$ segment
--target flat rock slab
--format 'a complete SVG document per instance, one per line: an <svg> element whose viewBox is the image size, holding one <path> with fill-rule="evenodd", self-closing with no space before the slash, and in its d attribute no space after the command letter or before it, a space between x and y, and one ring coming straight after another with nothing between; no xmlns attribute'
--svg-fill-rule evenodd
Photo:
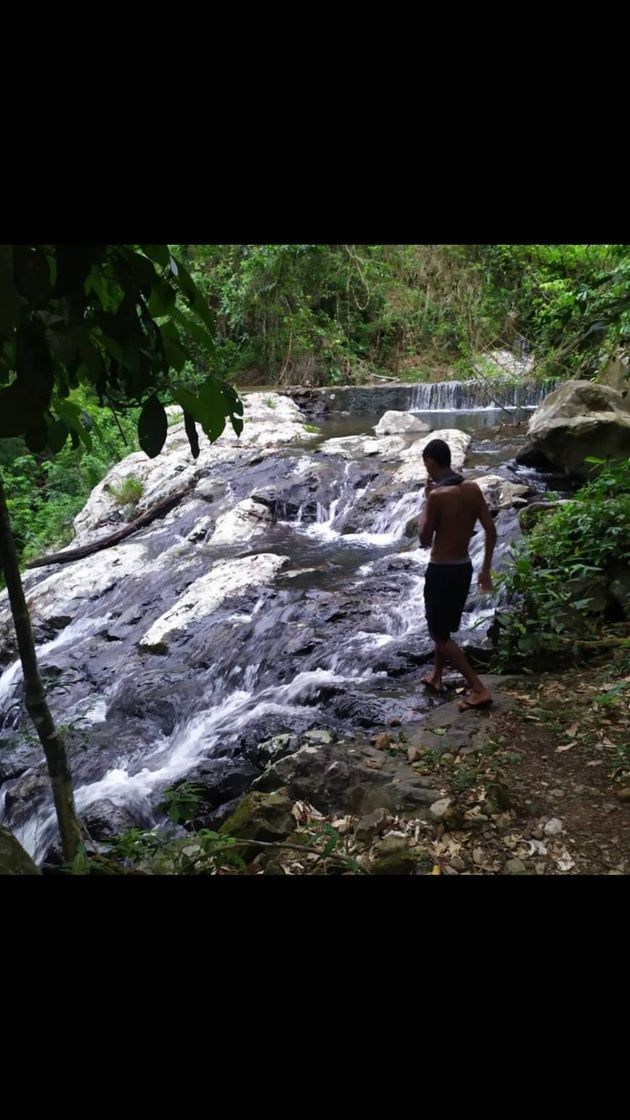
<svg viewBox="0 0 630 1120"><path fill-rule="evenodd" d="M409 746L441 753L468 753L481 748L484 742L488 718L494 714L504 712L514 707L516 703L514 699L505 695L501 690L512 678L496 675L488 674L481 677L482 682L488 687L494 697L491 707L479 711L469 710L461 712L458 707L461 697L439 704L423 717L421 722L403 725Z"/></svg>

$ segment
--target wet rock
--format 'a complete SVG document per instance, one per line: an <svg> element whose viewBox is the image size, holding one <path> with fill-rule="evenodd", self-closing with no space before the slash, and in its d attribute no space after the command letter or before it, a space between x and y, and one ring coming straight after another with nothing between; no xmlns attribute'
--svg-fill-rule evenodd
<svg viewBox="0 0 630 1120"><path fill-rule="evenodd" d="M248 541L266 530L273 523L273 514L267 505L250 497L239 503L232 509L218 518L211 538L212 544L242 542Z"/></svg>
<svg viewBox="0 0 630 1120"><path fill-rule="evenodd" d="M167 652L171 636L213 613L226 599L235 597L252 587L258 587L272 581L275 575L288 561L287 557L264 553L254 556L215 562L207 574L194 581L176 603L157 619L140 639L139 648L149 651Z"/></svg>
<svg viewBox="0 0 630 1120"><path fill-rule="evenodd" d="M526 485L513 483L497 475L487 475L471 478L480 488L488 505L491 510L507 509L517 504L517 500L522 498L530 492L530 488Z"/></svg>
<svg viewBox="0 0 630 1120"><path fill-rule="evenodd" d="M368 456L377 455L384 460L397 458L406 445L405 440L398 436L392 436L387 439L368 439L363 442L361 450L364 455Z"/></svg>
<svg viewBox="0 0 630 1120"><path fill-rule="evenodd" d="M197 484L195 490L195 495L207 502L212 502L214 499L217 487L216 482L209 478L203 478Z"/></svg>
<svg viewBox="0 0 630 1120"><path fill-rule="evenodd" d="M243 796L260 772L260 768L246 758L210 758L198 764L185 779L196 785L203 799L195 818L196 824L207 826L208 810L212 813L223 805Z"/></svg>
<svg viewBox="0 0 630 1120"><path fill-rule="evenodd" d="M258 759L262 765L267 765L272 763L299 747L299 736L289 733L282 733L258 745L257 750Z"/></svg>
<svg viewBox="0 0 630 1120"><path fill-rule="evenodd" d="M233 836L242 839L271 842L283 840L294 830L295 822L291 814L292 801L284 790L271 793L252 791L242 800L234 812L224 821L219 830L221 834ZM256 853L256 848L244 849L249 854Z"/></svg>
<svg viewBox="0 0 630 1120"><path fill-rule="evenodd" d="M330 732L324 729L315 729L304 732L301 737L311 743L330 744L332 741L332 736Z"/></svg>
<svg viewBox="0 0 630 1120"><path fill-rule="evenodd" d="M110 799L105 798L94 802L81 812L81 818L92 840L99 841L112 840L118 835L132 828L150 828L152 824L152 818L147 808L137 805L127 804L123 806L115 803Z"/></svg>
<svg viewBox="0 0 630 1120"><path fill-rule="evenodd" d="M415 414L401 411L388 410L381 418L374 428L375 433L379 436L419 432L426 432L430 430L429 425Z"/></svg>
<svg viewBox="0 0 630 1120"><path fill-rule="evenodd" d="M534 443L530 442L523 446L515 455L515 461L520 465L544 471L549 471L553 469L553 465L550 461Z"/></svg>
<svg viewBox="0 0 630 1120"><path fill-rule="evenodd" d="M21 875L37 875L41 874L40 870L29 855L11 832L0 825L0 876Z"/></svg>
<svg viewBox="0 0 630 1120"><path fill-rule="evenodd" d="M156 725L163 734L170 734L182 713L179 700L181 686L186 677L184 672L166 672L153 669L140 669L130 676L124 677L113 693L106 710L106 719L112 719L118 717L132 717L149 720Z"/></svg>

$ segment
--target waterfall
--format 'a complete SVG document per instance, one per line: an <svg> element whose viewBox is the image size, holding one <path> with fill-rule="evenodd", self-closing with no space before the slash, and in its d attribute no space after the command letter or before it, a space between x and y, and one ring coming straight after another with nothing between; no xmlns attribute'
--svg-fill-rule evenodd
<svg viewBox="0 0 630 1120"><path fill-rule="evenodd" d="M524 408L531 409L538 406L549 392L557 386L555 381L491 382L474 380L417 384L413 388L409 407L411 411L445 411L483 409L500 407L509 409Z"/></svg>

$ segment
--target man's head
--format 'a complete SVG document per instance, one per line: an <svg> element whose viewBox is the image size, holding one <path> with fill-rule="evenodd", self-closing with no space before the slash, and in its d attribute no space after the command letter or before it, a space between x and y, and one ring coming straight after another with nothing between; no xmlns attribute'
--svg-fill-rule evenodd
<svg viewBox="0 0 630 1120"><path fill-rule="evenodd" d="M423 458L428 474L431 479L437 480L441 478L450 471L451 458L451 454L449 446L444 440L437 438L429 442L423 451Z"/></svg>

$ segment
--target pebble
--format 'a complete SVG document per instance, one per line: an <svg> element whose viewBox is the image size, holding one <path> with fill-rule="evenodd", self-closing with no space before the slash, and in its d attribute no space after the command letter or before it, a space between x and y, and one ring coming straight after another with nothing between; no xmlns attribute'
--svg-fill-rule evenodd
<svg viewBox="0 0 630 1120"><path fill-rule="evenodd" d="M434 802L430 805L429 812L432 818L437 821L442 820L447 814L451 804L451 798L443 798Z"/></svg>
<svg viewBox="0 0 630 1120"><path fill-rule="evenodd" d="M521 859L513 858L506 862L505 867L505 872L509 874L519 874L526 871L525 865Z"/></svg>
<svg viewBox="0 0 630 1120"><path fill-rule="evenodd" d="M557 818L552 818L544 825L544 832L548 835L559 835L563 830L563 823Z"/></svg>
<svg viewBox="0 0 630 1120"><path fill-rule="evenodd" d="M565 796L565 791L559 788L550 790L550 796L556 798L560 798Z"/></svg>
<svg viewBox="0 0 630 1120"><path fill-rule="evenodd" d="M462 872L466 871L466 865L464 861L461 857L455 856L451 861L451 866L457 870L458 872Z"/></svg>

